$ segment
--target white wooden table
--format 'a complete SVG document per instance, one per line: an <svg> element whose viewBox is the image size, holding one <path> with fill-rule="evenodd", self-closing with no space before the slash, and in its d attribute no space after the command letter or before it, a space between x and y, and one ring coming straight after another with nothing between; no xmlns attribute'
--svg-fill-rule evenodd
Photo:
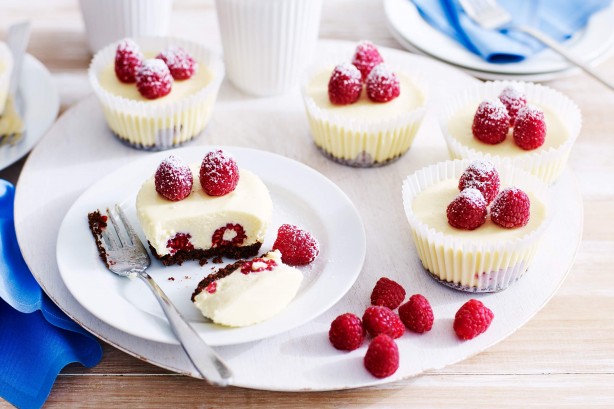
<svg viewBox="0 0 614 409"><path fill-rule="evenodd" d="M48 400L47 407L120 405L135 407L242 407L246 406L287 407L344 407L352 404L365 407L525 407L531 405L550 407L614 406L614 360L614 285L610 282L614 268L614 235L611 221L614 216L614 151L612 141L614 95L584 75L549 82L576 101L584 114L583 131L572 153L570 164L580 183L585 207L585 218L583 244L571 273L557 294L535 318L509 338L476 357L420 377L375 388L323 393L275 393L231 388L222 390L202 387L200 381L174 374L145 363L105 344L103 361L91 370L69 365L60 375ZM41 60L53 73L61 94L62 108L66 109L90 93L85 72L89 59L76 0L33 1L5 0L0 7L0 33L12 22L25 18L32 19L34 28L29 52ZM320 33L322 38L357 40L366 38L382 45L399 47L388 31L380 1L333 0L325 2ZM220 44L212 1L176 0L170 29L174 35L197 38L205 43ZM23 165L21 161L0 173L0 177L15 181ZM614 69L614 58L600 67L606 74ZM7 402L0 402L0 407L8 407Z"/></svg>

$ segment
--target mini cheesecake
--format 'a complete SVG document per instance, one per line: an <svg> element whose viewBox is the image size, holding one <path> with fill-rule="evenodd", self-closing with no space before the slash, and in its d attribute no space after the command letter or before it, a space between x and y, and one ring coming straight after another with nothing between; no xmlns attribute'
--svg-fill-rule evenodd
<svg viewBox="0 0 614 409"><path fill-rule="evenodd" d="M191 164L190 168L195 182L189 195L182 200L176 201L167 200L156 191L155 181L153 177L146 181L137 194L136 205L138 219L147 239L153 255L166 265L179 264L186 260L200 260L203 264L208 258L220 256L237 259L255 256L259 251L272 215L272 201L267 187L258 176L245 169L240 169L240 178L235 190L222 196L210 196L204 192L199 181L199 164Z"/></svg>
<svg viewBox="0 0 614 409"><path fill-rule="evenodd" d="M200 282L192 295L191 300L204 316L221 325L233 327L241 327L255 324L271 318L281 312L295 297L302 281L302 273L297 269L282 263L280 252L276 250L268 253L262 257L251 260L240 260L221 269L216 273L209 275Z"/></svg>

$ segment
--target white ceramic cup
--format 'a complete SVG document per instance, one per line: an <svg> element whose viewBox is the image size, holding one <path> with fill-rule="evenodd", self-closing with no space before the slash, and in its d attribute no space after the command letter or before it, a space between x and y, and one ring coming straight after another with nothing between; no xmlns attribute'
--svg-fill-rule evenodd
<svg viewBox="0 0 614 409"><path fill-rule="evenodd" d="M89 47L93 54L108 44L123 38L134 37L166 36L168 32L172 5L172 0L79 0L81 10L85 25Z"/></svg>
<svg viewBox="0 0 614 409"><path fill-rule="evenodd" d="M259 96L279 95L298 87L304 70L308 67L312 59L317 39L322 5L322 0L215 0L222 41L227 76L236 87L248 93Z"/></svg>

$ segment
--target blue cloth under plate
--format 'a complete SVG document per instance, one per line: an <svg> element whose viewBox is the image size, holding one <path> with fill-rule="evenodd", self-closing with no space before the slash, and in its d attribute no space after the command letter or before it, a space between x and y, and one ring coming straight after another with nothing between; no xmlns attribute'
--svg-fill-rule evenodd
<svg viewBox="0 0 614 409"><path fill-rule="evenodd" d="M102 357L102 348L96 339L67 317L43 292L27 267L17 244L13 215L14 187L4 180L0 180L0 386L0 397L20 408L40 408L46 400L59 372L69 363L78 362L88 367L96 365Z"/></svg>
<svg viewBox="0 0 614 409"><path fill-rule="evenodd" d="M470 51L492 63L502 63L519 62L542 50L544 46L526 34L513 30L485 30L467 16L457 0L407 0L413 2L424 19L432 26L457 41ZM499 4L508 10L514 19L512 25L526 25L536 28L557 41L564 41L586 26L589 19L594 13L607 7L612 0L499 0Z"/></svg>

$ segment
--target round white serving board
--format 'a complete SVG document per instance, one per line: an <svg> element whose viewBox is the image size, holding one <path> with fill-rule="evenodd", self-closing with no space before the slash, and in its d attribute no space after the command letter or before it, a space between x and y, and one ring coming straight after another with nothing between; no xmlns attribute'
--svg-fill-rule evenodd
<svg viewBox="0 0 614 409"><path fill-rule="evenodd" d="M391 382L463 360L504 339L524 324L552 297L570 269L581 238L582 224L582 203L573 177L568 170L553 188L558 207L531 270L517 283L502 293L476 296L451 290L433 281L424 271L414 249L401 203L401 182L408 174L428 164L447 159L447 151L433 115L427 118L410 152L398 161L382 168L354 169L333 163L318 152L311 140L299 92L276 98L256 99L245 96L225 82L209 127L191 146L212 144L245 146L271 151L301 161L334 181L354 202L363 219L367 236L367 253L363 269L356 283L338 304L314 320L289 332L253 343L215 348L233 369L237 386L267 390L297 391L347 389ZM83 308L66 289L56 265L56 239L61 221L71 205L90 185L127 162L150 154L124 146L107 130L98 101L93 96L76 105L62 116L31 154L18 181L15 220L19 243L26 261L42 287L59 306L84 327L109 343L137 357L170 370L195 376L195 372L179 346L147 341L127 334L103 323ZM410 294L421 293L431 300L436 318L433 330L425 335L406 334L398 340L401 358L400 368L393 376L379 381L364 370L362 362L368 343L350 353L338 352L329 343L327 334L330 323L340 313L351 312L361 315L369 303L369 294L380 276L387 276L400 282ZM403 52L384 49L384 56L394 54L407 60L428 84L433 104L443 103L448 93L473 85L477 81L457 70L438 62ZM495 318L488 332L471 341L459 342L452 331L453 314L467 299L478 297L495 312ZM337 52L341 61L350 58L354 44L342 42L321 42L318 54ZM342 241L344 232L340 231L338 239Z"/></svg>

